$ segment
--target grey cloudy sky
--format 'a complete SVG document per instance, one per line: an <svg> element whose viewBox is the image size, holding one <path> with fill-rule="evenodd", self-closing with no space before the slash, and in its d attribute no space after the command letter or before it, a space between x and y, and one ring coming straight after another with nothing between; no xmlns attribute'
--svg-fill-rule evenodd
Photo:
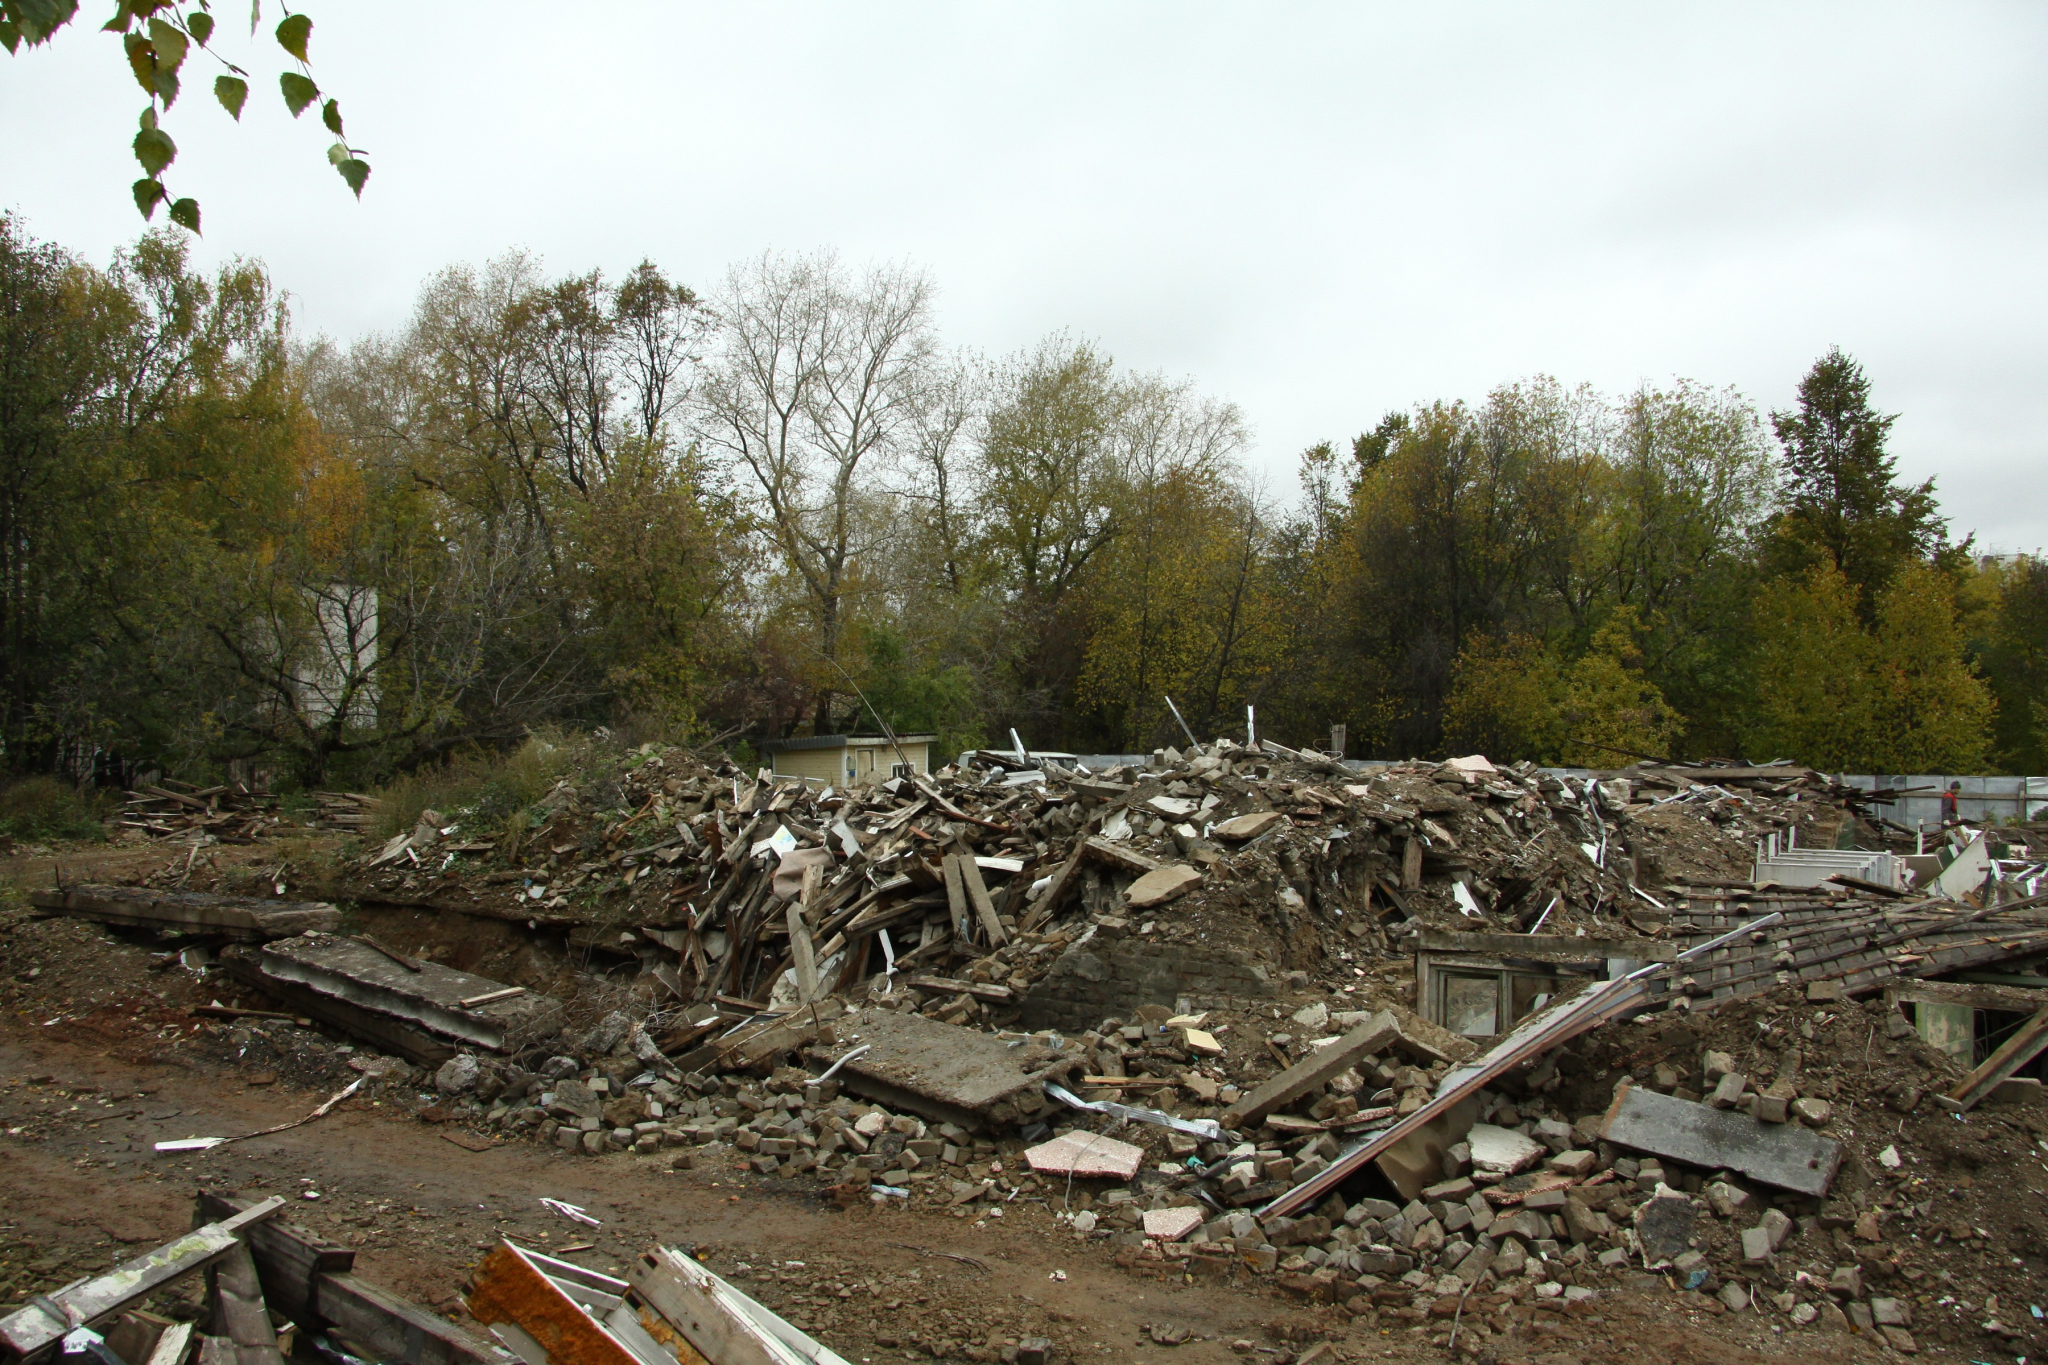
<svg viewBox="0 0 2048 1365"><path fill-rule="evenodd" d="M168 180L205 206L204 260L260 256L295 297L300 326L344 338L401 324L423 277L442 265L527 247L557 271L627 268L644 256L700 287L760 250L837 246L849 260L898 259L930 268L949 341L999 354L1061 327L1097 339L1124 364L1186 376L1242 405L1256 432L1258 470L1283 492L1301 447L1368 428L1382 412L1542 372L1613 391L1679 376L1737 386L1764 407L1787 405L1800 372L1831 343L1866 363L1907 475L1937 475L1953 528L2003 550L2048 546L2048 280L2043 74L2048 11L2038 4L1466 5L475 4L312 0L314 75L338 96L375 173L359 205L325 164L320 130L283 114L268 49L240 128L195 83L166 123L182 150ZM32 56L0 60L0 199L34 231L99 260L136 233L128 144L142 102L111 38L83 23ZM244 31L216 41L231 57L253 50Z"/></svg>

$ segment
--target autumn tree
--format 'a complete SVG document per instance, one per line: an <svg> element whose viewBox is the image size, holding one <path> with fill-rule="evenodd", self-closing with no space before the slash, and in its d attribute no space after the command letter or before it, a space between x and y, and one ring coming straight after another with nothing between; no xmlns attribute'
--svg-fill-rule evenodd
<svg viewBox="0 0 2048 1365"><path fill-rule="evenodd" d="M835 674L848 617L848 593L867 556L892 533L893 497L935 361L930 281L914 271L880 266L857 277L826 254L808 258L763 257L731 272L716 307L722 325L697 403L698 430L734 477L787 572L800 585L816 651L826 666L817 673L816 728L831 729L835 700L844 690Z"/></svg>

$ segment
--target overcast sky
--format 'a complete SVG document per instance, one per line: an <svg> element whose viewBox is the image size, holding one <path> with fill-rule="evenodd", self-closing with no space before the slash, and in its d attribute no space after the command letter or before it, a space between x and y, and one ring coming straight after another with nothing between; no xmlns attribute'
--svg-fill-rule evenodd
<svg viewBox="0 0 2048 1365"><path fill-rule="evenodd" d="M252 44L227 3L216 47L251 67L254 90L240 127L211 102L202 58L166 123L182 152L166 180L205 209L202 261L259 256L294 297L300 327L344 338L401 325L423 278L440 266L527 247L555 271L623 270L645 256L700 288L762 249L839 248L850 261L911 260L933 273L948 341L1002 354L1061 327L1098 340L1124 365L1187 376L1245 409L1267 484L1285 492L1300 448L1367 429L1384 412L1542 372L1614 392L1679 376L1738 387L1765 408L1789 404L1798 375L1832 343L1865 363L1907 476L1936 476L1953 528L1999 550L2048 546L2048 205L2043 113L2048 7L2030 4L1490 5L463 4L312 0L314 69L375 169L360 205L326 164L321 130L284 114L270 40ZM128 194L139 92L94 16L29 56L0 59L0 200L35 232L102 262L141 227Z"/></svg>

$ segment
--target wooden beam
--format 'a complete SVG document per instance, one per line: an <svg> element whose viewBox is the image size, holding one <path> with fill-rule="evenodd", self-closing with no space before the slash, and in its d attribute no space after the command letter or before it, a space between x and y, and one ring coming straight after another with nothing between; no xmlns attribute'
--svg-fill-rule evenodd
<svg viewBox="0 0 2048 1365"><path fill-rule="evenodd" d="M518 1358L504 1348L482 1340L413 1303L350 1274L321 1274L315 1277L312 1309L319 1319L332 1325L343 1335L375 1351L380 1359L405 1365L520 1365Z"/></svg>
<svg viewBox="0 0 2048 1365"><path fill-rule="evenodd" d="M282 1357L248 1243L240 1242L212 1268L214 1305L213 1326L216 1333L230 1340L236 1365L282 1365Z"/></svg>
<svg viewBox="0 0 2048 1365"><path fill-rule="evenodd" d="M819 992L819 979L811 934L799 902L794 900L787 904L785 912L798 991L798 1004L808 1004L816 998Z"/></svg>
<svg viewBox="0 0 2048 1365"><path fill-rule="evenodd" d="M2027 1064L2048 1047L2048 1008L2044 1008L2024 1024L1995 1052L1958 1084L1946 1097L1959 1112L1971 1109L2019 1069Z"/></svg>
<svg viewBox="0 0 2048 1365"><path fill-rule="evenodd" d="M942 861L942 871L951 924L963 940L967 938L970 921L970 909L967 900L960 868L961 858L956 854L947 854Z"/></svg>
<svg viewBox="0 0 2048 1365"><path fill-rule="evenodd" d="M2048 989L2032 989L2009 986L1960 982L1905 979L1895 980L1887 985L1887 992L1894 1001L1968 1006L1972 1008L2031 1014L2048 1007Z"/></svg>
<svg viewBox="0 0 2048 1365"><path fill-rule="evenodd" d="M1561 935L1533 935L1451 932L1425 928L1420 931L1419 947L1434 952L1451 952L1549 962L1593 962L1615 957L1649 962L1675 961L1679 948L1674 942L1645 938L1583 938Z"/></svg>
<svg viewBox="0 0 2048 1365"><path fill-rule="evenodd" d="M313 1298L315 1276L324 1273L345 1273L353 1269L355 1253L346 1248L326 1243L311 1231L276 1218L251 1227L243 1235L253 1255L265 1302L296 1320L308 1313ZM201 1224L229 1219L250 1206L245 1202L202 1190L195 1200L195 1220Z"/></svg>
<svg viewBox="0 0 2048 1365"><path fill-rule="evenodd" d="M967 898L980 921L991 948L1000 948L1008 942L1008 936L1001 923L977 862L970 855L957 859L960 879Z"/></svg>
<svg viewBox="0 0 2048 1365"><path fill-rule="evenodd" d="M754 1316L751 1302L714 1278L694 1260L663 1247L636 1257L627 1271L628 1280L644 1300L679 1331L702 1356L721 1365L807 1365L807 1360Z"/></svg>
<svg viewBox="0 0 2048 1365"><path fill-rule="evenodd" d="M119 1266L107 1274L73 1284L0 1320L0 1349L24 1357L60 1340L76 1325L91 1325L125 1310L173 1282L216 1261L241 1246L242 1231L273 1216L284 1205L282 1198L273 1197L225 1221L210 1224ZM53 1316L47 1305L53 1305L61 1316Z"/></svg>

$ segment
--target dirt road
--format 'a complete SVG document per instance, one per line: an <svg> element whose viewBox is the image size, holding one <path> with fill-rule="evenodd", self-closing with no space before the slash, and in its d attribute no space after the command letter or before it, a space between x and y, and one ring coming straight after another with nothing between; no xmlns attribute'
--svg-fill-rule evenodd
<svg viewBox="0 0 2048 1365"><path fill-rule="evenodd" d="M165 1137L243 1133L304 1115L325 1096L186 1068L138 1064L98 1047L77 1046L16 1019L0 1038L0 1274L12 1298L98 1270L186 1227L194 1187L295 1197L294 1219L359 1252L359 1272L459 1319L465 1273L497 1236L563 1253L596 1269L614 1269L636 1249L655 1242L689 1247L853 1360L996 1360L1018 1336L1050 1336L1067 1360L1214 1362L1244 1358L1273 1362L1329 1340L1338 1359L1445 1359L1442 1322L1376 1331L1349 1325L1341 1314L1300 1305L1256 1283L1178 1284L1059 1232L1047 1207L1024 1202L977 1222L889 1207L840 1210L787 1182L747 1180L712 1171L669 1171L660 1157L586 1160L519 1143L477 1153L446 1139L450 1129L395 1116L378 1104L351 1100L312 1125L202 1153L161 1158L151 1144ZM1649 1299L1612 1299L1575 1314L1474 1313L1459 1344L1479 1360L1590 1361L1657 1359L1706 1362L1757 1358L1716 1331L1710 1337ZM547 1211L542 1196L582 1206L602 1224L594 1229ZM1773 1359L1855 1359L1847 1346L1837 1355L1769 1351Z"/></svg>

